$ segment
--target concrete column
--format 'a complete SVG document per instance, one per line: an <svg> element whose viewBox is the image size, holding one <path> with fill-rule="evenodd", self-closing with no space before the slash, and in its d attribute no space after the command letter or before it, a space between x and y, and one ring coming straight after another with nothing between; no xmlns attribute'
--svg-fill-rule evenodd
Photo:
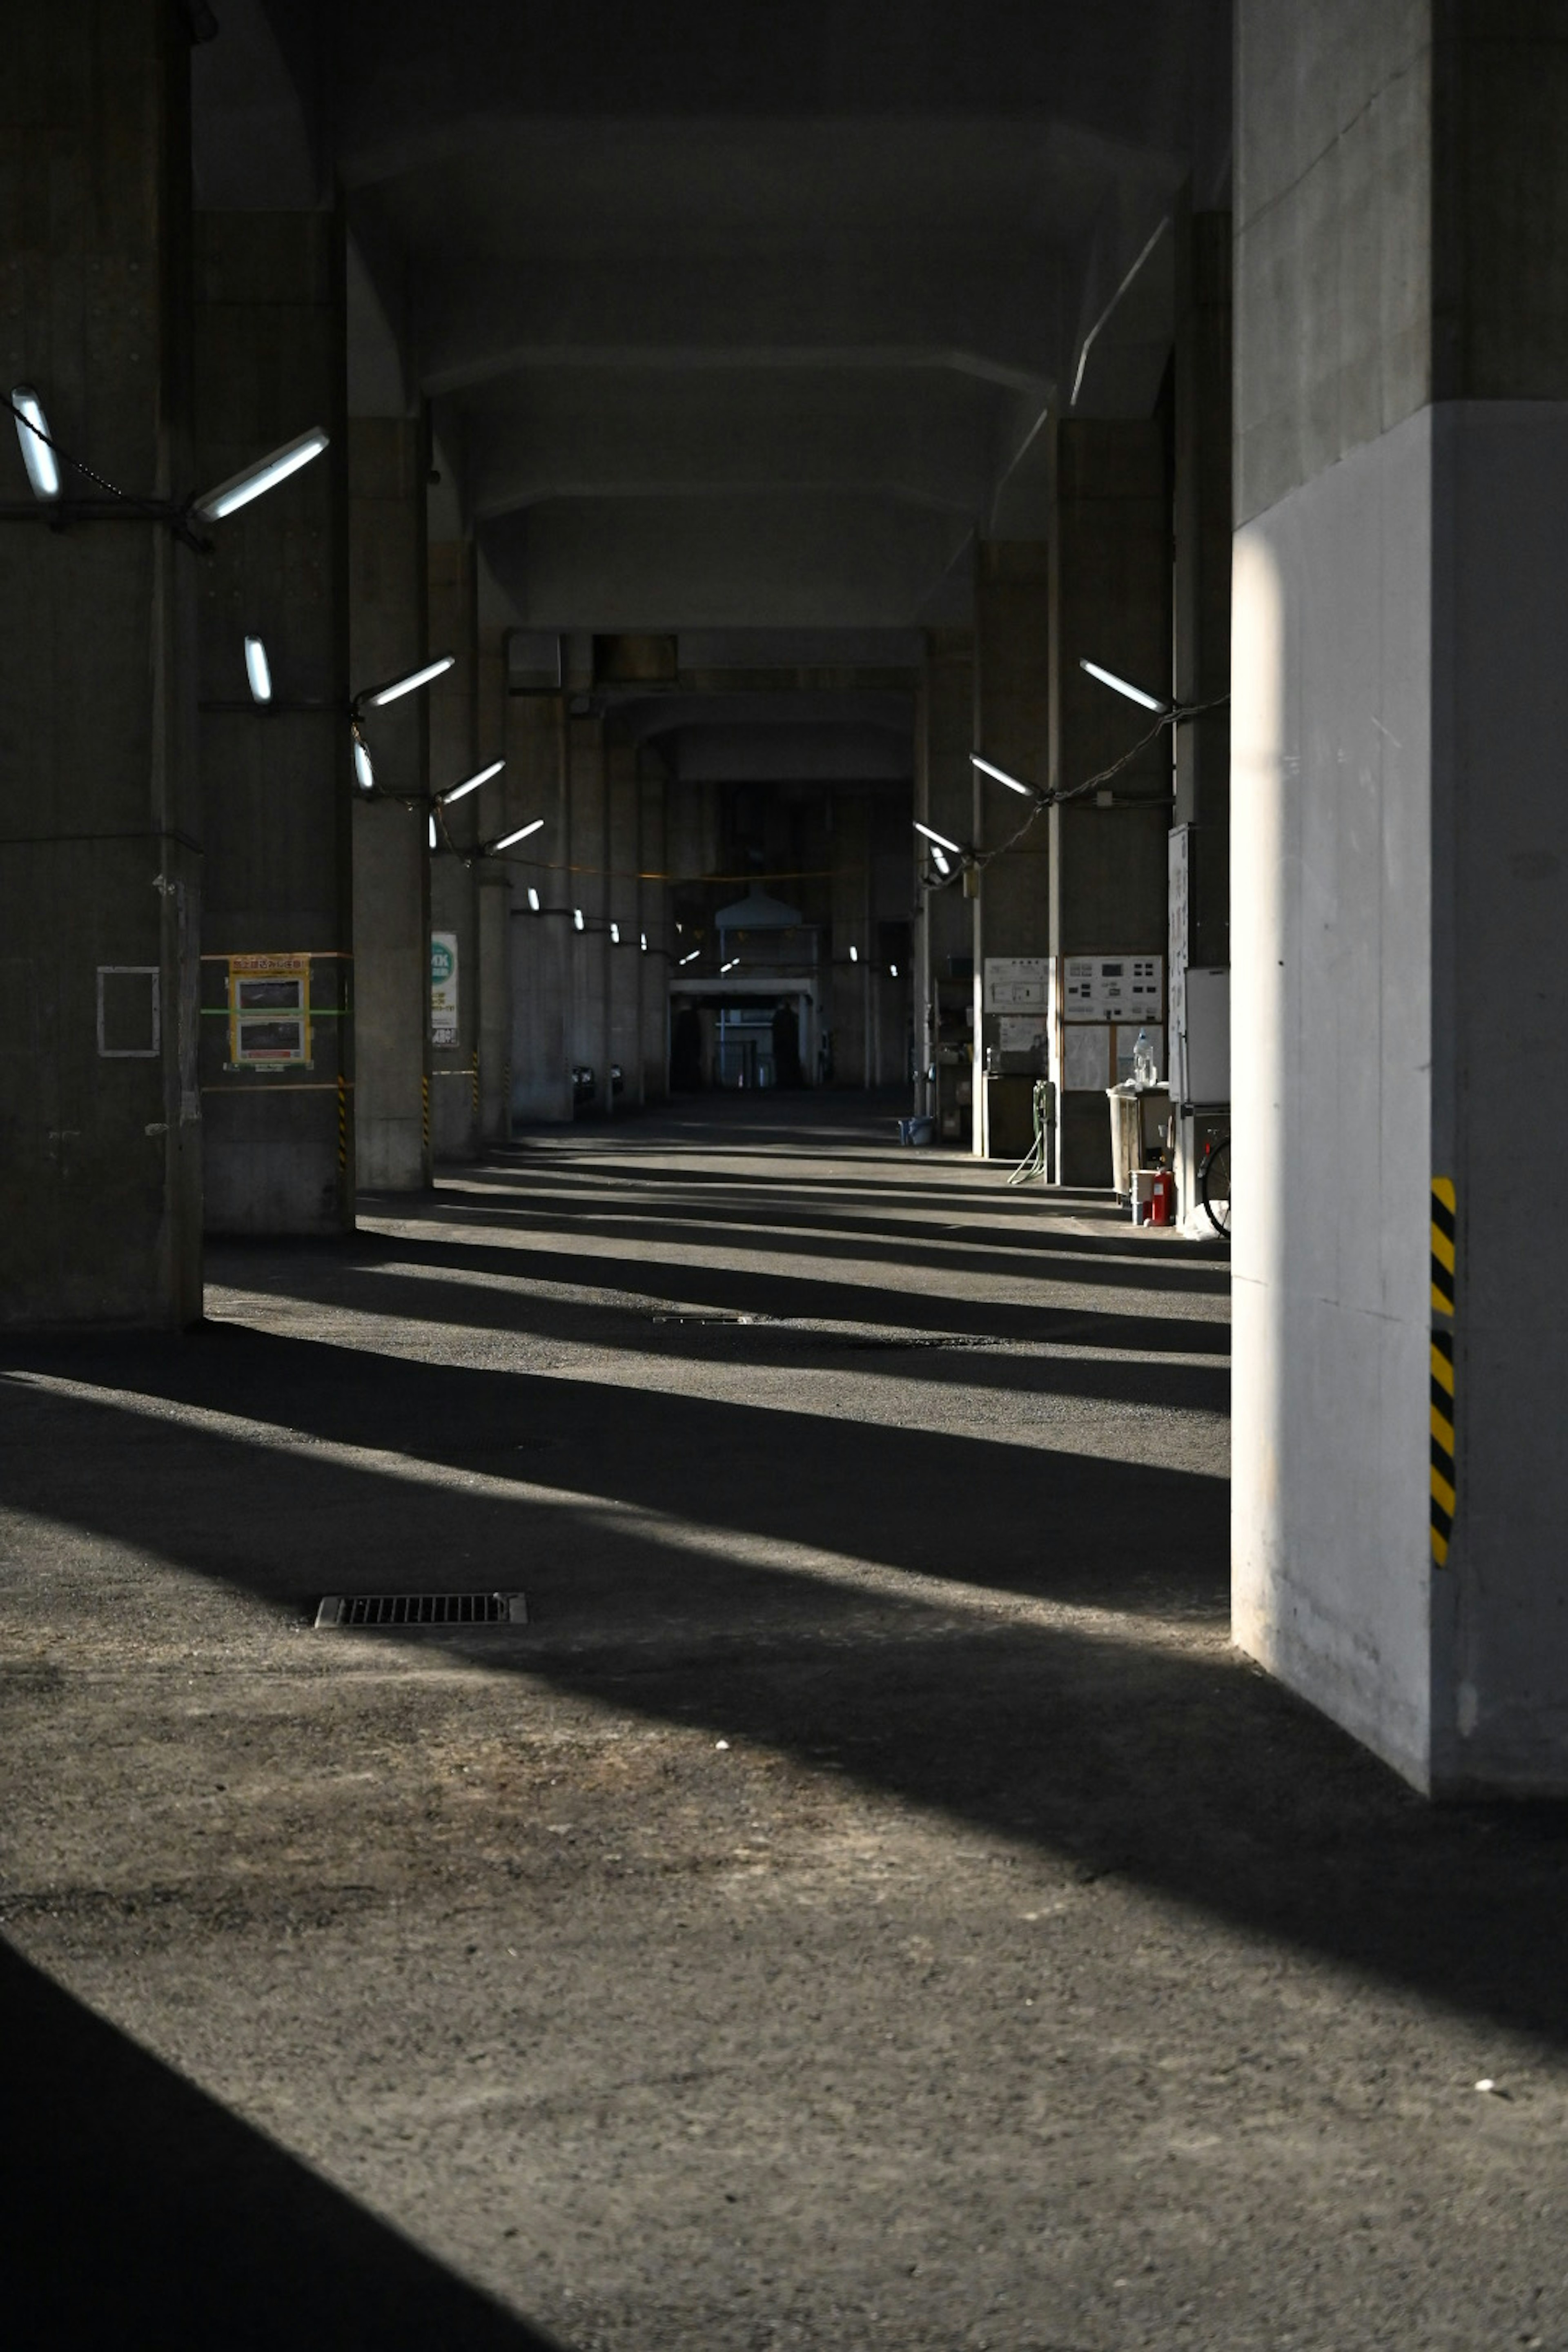
<svg viewBox="0 0 1568 2352"><path fill-rule="evenodd" d="M198 559L151 520L74 520L57 532L36 520L9 418L4 438L5 561L0 567L0 1318L8 1324L188 1324L201 1315L199 1098L196 1061L199 887L194 735L194 597ZM158 0L62 0L46 20L14 24L5 58L9 229L0 258L5 384L31 383L59 441L128 491L156 499L191 492L187 340L190 331L188 56L174 12ZM94 489L67 472L67 498Z"/></svg>
<svg viewBox="0 0 1568 2352"><path fill-rule="evenodd" d="M511 1132L513 1003L511 929L514 902L527 907L526 897L512 887L519 867L487 857L474 866L477 973L477 1037L480 1138L486 1143L507 1140ZM476 767L483 767L510 752L506 630L498 624L480 622L477 630ZM499 838L510 828L505 812L515 803L516 782L503 774L480 790L472 821L475 842ZM536 847L538 836L522 849Z"/></svg>
<svg viewBox="0 0 1568 2352"><path fill-rule="evenodd" d="M830 961L828 1013L832 1032L833 1083L839 1087L859 1088L870 1084L870 923L868 803L866 794L837 791L830 795Z"/></svg>
<svg viewBox="0 0 1568 2352"><path fill-rule="evenodd" d="M1066 793L1123 758L1144 738L1143 748L1102 787L1051 808L1051 953L1058 961L1058 987L1066 959L1090 956L1121 961L1164 958L1168 946L1167 883L1172 781L1171 731L1157 730L1152 714L1082 672L1080 660L1087 657L1158 697L1169 696L1172 656L1172 544L1166 432L1162 418L1147 422L1064 422L1058 430L1053 614L1052 785ZM1074 1066L1067 1024L1058 1027L1059 1181L1068 1185L1108 1186L1112 1179L1110 1123L1104 1091L1139 1026L1157 1027L1130 1005L1130 1022L1105 1021L1102 1066Z"/></svg>
<svg viewBox="0 0 1568 2352"><path fill-rule="evenodd" d="M938 1117L941 1139L952 1143L969 1139L973 1001L969 968L974 952L973 917L956 860L949 859L954 872L946 886L921 888L913 940L917 1107ZM915 815L953 842L967 843L973 824L973 775L969 758L974 728L973 634L966 630L928 631L916 707ZM929 844L919 835L911 835L915 874L936 875ZM934 1065L939 1072L934 1085L923 1074Z"/></svg>
<svg viewBox="0 0 1568 2352"><path fill-rule="evenodd" d="M1568 1150L1568 1096L1557 1081L1568 1024L1562 618L1568 598L1568 28L1561 12L1394 4L1303 12L1279 0L1240 0L1238 75L1232 889L1236 1352L1234 1624L1240 1643L1426 1790L1561 1793L1568 1785L1568 1614L1563 1606L1562 1530L1568 1513L1568 1266L1541 1211Z"/></svg>
<svg viewBox="0 0 1568 2352"><path fill-rule="evenodd" d="M606 962L609 994L609 1048L611 1060L622 1069L622 1094L613 1097L606 1072L605 1108L612 1113L627 1113L643 1108L641 995L644 965L638 945L639 929L640 789L637 747L614 743L606 749L607 845L605 894L606 918L617 935L606 943Z"/></svg>
<svg viewBox="0 0 1568 2352"><path fill-rule="evenodd" d="M639 835L642 879L638 898L639 940L647 938L646 952L639 948L641 1025L640 1061L642 1099L645 1105L664 1103L668 1097L668 984L674 942L668 865L667 778L657 753L644 752L639 765Z"/></svg>
<svg viewBox="0 0 1568 2352"><path fill-rule="evenodd" d="M430 866L431 929L456 947L456 1034L438 1039L431 1009L431 1140L433 1160L460 1161L477 1159L480 1146L479 877L473 860L500 800L493 786L467 794L445 812ZM476 557L471 540L430 541L428 551L428 623L430 646L457 655L456 667L433 684L429 704L430 775L433 792L439 793L477 772L479 679Z"/></svg>
<svg viewBox="0 0 1568 2352"><path fill-rule="evenodd" d="M428 1103L430 1063L429 858L427 853L429 696L421 689L364 717L380 797L355 796L353 814L357 1179L361 1190L418 1191L430 1182ZM349 423L350 666L355 694L418 666L430 651L426 623L426 472L423 433L417 419L354 416Z"/></svg>
<svg viewBox="0 0 1568 2352"><path fill-rule="evenodd" d="M1050 751L1051 550L1037 541L982 542L976 560L973 749L1026 782L1045 785ZM980 877L973 903L974 1093L972 1147L976 1156L1013 1156L1012 1139L989 1135L984 1072L987 1049L1004 1072L1020 1079L1039 1068L1037 1055L1003 1047L1000 1013L984 1007L986 959L1045 959L1050 952L1050 830L1043 819L1026 826L1027 803L972 768L970 839L992 858Z"/></svg>
<svg viewBox="0 0 1568 2352"><path fill-rule="evenodd" d="M1229 838L1230 674L1232 497L1232 219L1227 212L1184 213L1179 221L1174 393L1173 476L1174 541L1173 602L1174 695L1184 706L1211 706L1175 730L1174 822L1196 827L1190 847L1188 959L1194 966L1229 964L1228 842Z"/></svg>
<svg viewBox="0 0 1568 2352"><path fill-rule="evenodd" d="M333 434L324 457L224 524L200 577L200 750L205 810L202 1055L206 1225L211 1233L331 1234L353 1223L353 1097L351 1023L352 951L346 600L345 315L342 220L333 213L202 213L196 216L195 407L199 475L217 481L315 423ZM247 688L246 636L261 638L271 672L273 700L258 707ZM274 999L278 1026L244 1020L244 1007Z"/></svg>
<svg viewBox="0 0 1568 2352"><path fill-rule="evenodd" d="M507 760L506 827L545 816L543 832L521 846L529 862L501 868L509 890L513 871L519 877L515 900L503 898L492 886L481 905L483 914L493 898L510 908L510 965L511 980L511 1117L521 1122L569 1123L573 1118L571 957L573 890L571 813L566 776L566 716L561 696L510 695L507 704ZM526 895L531 887L540 898L540 911L531 909Z"/></svg>
<svg viewBox="0 0 1568 2352"><path fill-rule="evenodd" d="M594 1070L595 1095L582 1114L588 1118L608 1117L610 1105L611 1024L607 886L608 818L607 766L604 720L596 717L569 718L567 736L567 772L569 808L569 908L582 912L583 929L578 930L574 918L567 936L571 993L570 1062Z"/></svg>

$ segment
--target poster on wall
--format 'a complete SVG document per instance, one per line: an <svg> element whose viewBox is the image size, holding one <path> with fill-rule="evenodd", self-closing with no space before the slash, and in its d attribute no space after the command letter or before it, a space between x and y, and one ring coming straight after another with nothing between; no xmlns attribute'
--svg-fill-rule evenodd
<svg viewBox="0 0 1568 2352"><path fill-rule="evenodd" d="M1064 1091L1083 1091L1105 1088L1110 1082L1110 1069L1111 1032L1109 1026L1079 1024L1065 1028L1062 1086Z"/></svg>
<svg viewBox="0 0 1568 2352"><path fill-rule="evenodd" d="M230 1066L257 1068L306 1065L310 1061L310 955L234 955L227 959L227 1000Z"/></svg>
<svg viewBox="0 0 1568 2352"><path fill-rule="evenodd" d="M987 1013L1047 1013L1049 960L1043 957L997 958L988 957L984 960L984 1011Z"/></svg>
<svg viewBox="0 0 1568 2352"><path fill-rule="evenodd" d="M1100 1022L1134 1017L1149 1022L1163 1019L1163 959L1157 956L1118 955L1102 957L1068 957L1063 969L1063 1018L1068 1022Z"/></svg>
<svg viewBox="0 0 1568 2352"><path fill-rule="evenodd" d="M446 931L433 931L430 940L431 1042L434 1047L456 1047L458 1042L458 943L457 934Z"/></svg>

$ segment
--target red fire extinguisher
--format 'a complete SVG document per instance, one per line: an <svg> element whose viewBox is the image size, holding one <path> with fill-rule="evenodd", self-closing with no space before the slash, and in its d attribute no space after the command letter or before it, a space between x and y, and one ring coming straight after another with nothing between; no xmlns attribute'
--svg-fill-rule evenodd
<svg viewBox="0 0 1568 2352"><path fill-rule="evenodd" d="M1174 1223L1175 1205L1175 1180L1173 1172L1166 1168L1154 1172L1150 1205L1150 1223L1158 1226L1169 1226Z"/></svg>

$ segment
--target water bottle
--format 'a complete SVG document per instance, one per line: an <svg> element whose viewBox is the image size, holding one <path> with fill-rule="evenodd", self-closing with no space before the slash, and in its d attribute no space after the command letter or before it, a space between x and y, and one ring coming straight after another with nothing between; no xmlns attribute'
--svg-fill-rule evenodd
<svg viewBox="0 0 1568 2352"><path fill-rule="evenodd" d="M1157 1084L1157 1066L1153 1051L1145 1030L1141 1028L1134 1045L1132 1059L1132 1077L1135 1085L1147 1087Z"/></svg>

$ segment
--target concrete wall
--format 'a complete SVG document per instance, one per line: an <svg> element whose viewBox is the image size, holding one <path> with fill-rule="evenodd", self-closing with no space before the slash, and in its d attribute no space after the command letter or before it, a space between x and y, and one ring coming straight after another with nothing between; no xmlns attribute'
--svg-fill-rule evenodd
<svg viewBox="0 0 1568 2352"><path fill-rule="evenodd" d="M353 808L354 1003L358 1182L363 1190L418 1190L429 1183L429 866L427 845L429 698L419 690L364 717L383 798L356 796ZM424 436L416 419L354 415L349 425L350 662L356 695L419 665L428 655Z"/></svg>
<svg viewBox="0 0 1568 2352"><path fill-rule="evenodd" d="M202 1066L206 1229L212 1233L331 1234L353 1223L353 1160L349 747L343 713L348 698L344 291L342 219L332 212L200 213L196 217L195 404L200 477L217 481L315 423L331 431L330 449L300 475L226 521L200 573L200 740L205 856ZM227 1007L230 956L309 954L310 1063L267 1068L234 1065ZM247 634L263 639L272 674L273 703L256 707L247 688L242 645Z"/></svg>
<svg viewBox="0 0 1568 2352"><path fill-rule="evenodd" d="M432 930L450 933L458 942L458 1039L450 1046L431 1045L431 1143L434 1160L472 1160L479 1150L481 1118L479 1077L480 974L478 878L472 858L498 800L493 786L466 794L443 814L445 828L457 848L449 851L441 836L430 864L430 919ZM456 654L456 667L434 683L429 698L430 773L432 791L438 793L477 772L479 677L474 548L470 541L447 540L428 543L428 625L431 646Z"/></svg>
<svg viewBox="0 0 1568 2352"><path fill-rule="evenodd" d="M0 866L0 1319L16 1325L84 1321L185 1324L201 1311L199 1103L195 1044L200 904L192 684L195 557L153 523L82 523L58 533L32 522L7 526L0 580L0 769L6 842ZM173 12L153 0L129 0L113 9L65 0L46 21L11 26L5 53L6 234L0 240L0 334L8 385L31 383L60 442L130 490L168 497L189 489L188 334L190 311L187 54ZM141 975L105 982L124 1000L123 1058L100 1050L100 968L130 965ZM6 418L1 496L31 509L14 431ZM162 1010L155 1039L150 1022L154 982Z"/></svg>

